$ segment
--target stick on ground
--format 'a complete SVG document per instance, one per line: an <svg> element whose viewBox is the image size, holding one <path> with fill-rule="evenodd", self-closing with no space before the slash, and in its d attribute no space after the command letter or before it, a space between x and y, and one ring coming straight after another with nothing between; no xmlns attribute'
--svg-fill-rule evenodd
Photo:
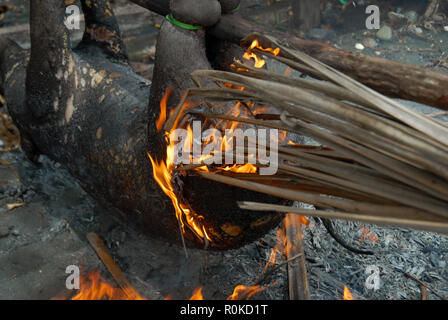
<svg viewBox="0 0 448 320"><path fill-rule="evenodd" d="M110 273L127 296L129 300L139 300L143 298L137 291L129 282L124 275L119 267L108 253L103 241L101 239L96 233L92 232L87 234L87 238L90 244L93 248Z"/></svg>
<svg viewBox="0 0 448 320"><path fill-rule="evenodd" d="M310 300L310 296L304 252L302 241L302 225L300 221L300 216L292 214L287 214L284 220L284 223L286 232L287 242L285 250L288 260L292 257L300 254L300 257L289 262L288 266L289 292L290 300Z"/></svg>

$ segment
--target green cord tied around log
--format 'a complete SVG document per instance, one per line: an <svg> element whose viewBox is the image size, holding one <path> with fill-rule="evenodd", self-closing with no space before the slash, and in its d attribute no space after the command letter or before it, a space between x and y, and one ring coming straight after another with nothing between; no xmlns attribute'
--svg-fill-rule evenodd
<svg viewBox="0 0 448 320"><path fill-rule="evenodd" d="M203 28L203 26L199 26L187 24L180 21L174 18L173 14L171 13L166 16L166 19L173 24L181 28L188 30L198 30Z"/></svg>
<svg viewBox="0 0 448 320"><path fill-rule="evenodd" d="M181 28L188 30L199 30L203 28L203 26L193 25L185 23L184 23L176 19L172 13L166 15L166 19L173 24ZM233 14L239 12L240 8L240 5L239 4L238 6L229 13Z"/></svg>
<svg viewBox="0 0 448 320"><path fill-rule="evenodd" d="M239 4L236 8L229 12L232 14L239 12L240 8L241 5Z"/></svg>

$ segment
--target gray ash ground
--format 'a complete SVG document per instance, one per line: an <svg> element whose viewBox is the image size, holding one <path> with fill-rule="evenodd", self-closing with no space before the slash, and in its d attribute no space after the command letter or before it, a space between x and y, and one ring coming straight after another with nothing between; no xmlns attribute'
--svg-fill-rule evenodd
<svg viewBox="0 0 448 320"><path fill-rule="evenodd" d="M188 299L197 287L202 286L205 299L224 299L231 294L236 284L253 285L260 275L277 241L275 230L251 244L239 249L222 252L208 252L190 249L187 260L180 244L170 244L140 233L132 226L124 223L123 214L91 198L65 170L45 156L41 156L37 164L30 163L19 149L8 153L0 153L0 299L45 299L68 294L64 290L66 276L65 267L72 264L81 266L85 272L100 268L105 280L113 281L86 240L87 232L96 231L105 241L110 252L133 286L145 297L151 299L162 299L168 296L174 299ZM423 281L444 297L448 297L448 237L432 233L375 226L343 221L335 221L336 231L354 247L374 250L373 256L355 254L343 248L332 239L318 219L311 219L304 232L304 244L312 299L341 299L344 285L348 286L356 299L421 299L421 286L404 275L404 271ZM400 61L426 65L445 56L448 32L435 33L425 30L422 38L395 30L392 41L379 43L375 49L366 49L364 53ZM265 279L266 289L253 297L257 299L288 299L288 283L286 267L282 266ZM355 44L372 35L370 31L354 30L337 31L337 36L331 43L346 50L354 50ZM378 290L370 289L366 285L369 274L365 272L369 266L377 266L380 272L380 286ZM405 103L425 113L434 113L438 110L414 103ZM6 204L24 201L26 205L7 212ZM136 62L145 70L152 69L147 60ZM155 46L153 42L138 50L149 52ZM429 299L439 299L430 290ZM277 264L284 262L284 257L278 257ZM446 120L446 115L441 114L439 119ZM271 63L270 68L279 68ZM133 34L128 41L136 38Z"/></svg>

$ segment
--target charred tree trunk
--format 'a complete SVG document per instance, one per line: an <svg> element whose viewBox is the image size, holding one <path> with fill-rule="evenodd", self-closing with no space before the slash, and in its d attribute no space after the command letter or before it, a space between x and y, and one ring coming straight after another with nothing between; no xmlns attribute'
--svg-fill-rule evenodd
<svg viewBox="0 0 448 320"><path fill-rule="evenodd" d="M370 87L388 96L415 101L442 109L448 110L448 74L411 64L401 63L353 52L349 52L341 50L324 43L304 40L286 33L269 30L265 27L253 23L236 15L224 15L217 24L207 31L216 38L239 44L242 39L251 33L256 32L274 36L293 47L302 51L352 77ZM157 13L165 15L169 12L168 0L131 0L131 1Z"/></svg>
<svg viewBox="0 0 448 320"><path fill-rule="evenodd" d="M293 14L293 21L294 27L302 30L306 30L320 26L320 0L292 0L291 2Z"/></svg>

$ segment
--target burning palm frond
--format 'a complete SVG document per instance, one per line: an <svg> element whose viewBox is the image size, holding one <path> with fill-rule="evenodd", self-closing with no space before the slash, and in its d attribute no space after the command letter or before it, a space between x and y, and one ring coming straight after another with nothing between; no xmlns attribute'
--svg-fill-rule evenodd
<svg viewBox="0 0 448 320"><path fill-rule="evenodd" d="M330 218L337 218L448 233L448 128L447 124L413 110L369 88L334 69L301 52L283 46L274 38L254 34L242 41L251 44L255 38L260 44L251 47L251 53L264 55L281 62L292 68L321 80L295 78L262 69L258 69L235 61L232 72L197 70L191 75L197 84L203 79L212 80L219 84L220 88L198 88L189 90L188 95L201 97L211 105L217 101L238 101L248 106L266 105L274 107L281 111L279 115L253 113L246 117L204 113L196 114L207 119L217 119L271 128L307 136L318 142L321 146L309 146L285 143L278 148L279 173L268 178L251 174L238 175L219 170L204 172L195 167L188 168L208 179L291 200L313 204L319 210L307 210L269 204L242 202L239 207L252 210L286 212ZM282 58L264 49L259 45L265 48L278 48L283 52Z"/></svg>

